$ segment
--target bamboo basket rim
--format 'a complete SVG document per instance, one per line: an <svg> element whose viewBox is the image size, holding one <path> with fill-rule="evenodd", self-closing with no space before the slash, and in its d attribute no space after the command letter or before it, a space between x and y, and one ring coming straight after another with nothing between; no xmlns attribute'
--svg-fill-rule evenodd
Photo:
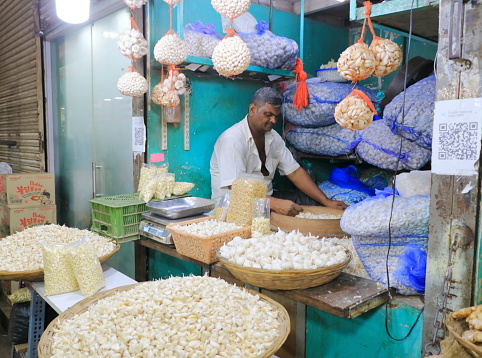
<svg viewBox="0 0 482 358"><path fill-rule="evenodd" d="M446 326L449 331L453 336L473 357L477 358L482 356L482 346L477 345L465 339L457 332L457 328L462 329L460 330L465 330L469 329L468 325L464 319L456 319L450 314L446 320Z"/></svg>
<svg viewBox="0 0 482 358"><path fill-rule="evenodd" d="M50 323L45 329L38 343L38 358L48 358L52 356L51 347L51 343L53 342L54 328L58 322L74 317L77 314L85 312L94 303L101 299L112 295L118 292L126 291L146 282L139 282L139 283L122 286L100 292L82 300L63 312L53 320ZM237 286L240 288L260 297L260 299L266 301L277 308L280 316L279 320L281 323L278 336L274 339L272 345L261 355L257 358L268 358L270 357L279 350L286 340L290 331L290 318L286 308L273 299L257 291L247 288Z"/></svg>
<svg viewBox="0 0 482 358"><path fill-rule="evenodd" d="M217 217L213 216L208 216L208 217L189 220L177 223L172 223L167 225L166 228L168 230L172 233L173 232L176 234L181 234L185 236L188 236L192 238L204 240L211 240L219 238L238 230L245 230L251 226L243 226L240 228L227 231L207 236L203 236L195 234L192 234L188 232L178 229L179 226L183 226L199 222L206 221L211 219L213 220Z"/></svg>
<svg viewBox="0 0 482 358"><path fill-rule="evenodd" d="M44 277L44 269L39 269L37 270L15 271L0 271L0 280L9 281L42 281ZM100 263L103 263L113 256L117 252L118 252L120 248L120 244L114 243L115 245L113 250L109 253L103 256L99 257Z"/></svg>

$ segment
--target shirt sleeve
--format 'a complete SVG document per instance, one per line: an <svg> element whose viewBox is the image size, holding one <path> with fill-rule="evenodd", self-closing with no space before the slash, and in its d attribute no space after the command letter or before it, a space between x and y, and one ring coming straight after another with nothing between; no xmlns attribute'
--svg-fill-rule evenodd
<svg viewBox="0 0 482 358"><path fill-rule="evenodd" d="M278 133L273 131L274 135L275 153L279 156L279 160L278 169L280 174L285 176L290 174L300 167L299 163L295 160L292 154L286 146L286 144Z"/></svg>
<svg viewBox="0 0 482 358"><path fill-rule="evenodd" d="M219 138L217 145L217 152L219 176L219 183L221 188L230 186L236 180L240 173L246 172L246 160L245 147L243 149L238 137L227 135Z"/></svg>

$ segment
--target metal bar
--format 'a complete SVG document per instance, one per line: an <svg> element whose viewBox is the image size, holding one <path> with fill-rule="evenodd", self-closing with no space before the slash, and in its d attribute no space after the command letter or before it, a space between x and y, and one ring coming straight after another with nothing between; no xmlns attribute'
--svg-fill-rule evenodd
<svg viewBox="0 0 482 358"><path fill-rule="evenodd" d="M38 342L39 342L44 329L45 301L29 284L28 287L31 293L30 310L28 336L28 358L38 358Z"/></svg>

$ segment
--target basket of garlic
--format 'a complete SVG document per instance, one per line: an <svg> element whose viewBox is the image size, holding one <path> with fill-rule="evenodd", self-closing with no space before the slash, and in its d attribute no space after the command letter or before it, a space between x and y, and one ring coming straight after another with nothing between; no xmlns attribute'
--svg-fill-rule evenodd
<svg viewBox="0 0 482 358"><path fill-rule="evenodd" d="M304 289L321 285L329 282L336 278L349 263L352 257L351 252L342 245L337 245L333 240L324 240L314 236L305 236L297 231L285 232L281 230L275 233L247 239L236 238L224 245L219 250L220 262L237 278L245 283L272 290L283 290Z"/></svg>
<svg viewBox="0 0 482 358"><path fill-rule="evenodd" d="M188 257L195 259L204 263L210 264L219 261L217 250L224 244L236 237L249 238L251 234L251 226L242 226L227 222L216 220L214 215L210 217L196 219L168 225L166 227L171 233L177 252Z"/></svg>
<svg viewBox="0 0 482 358"><path fill-rule="evenodd" d="M113 243L111 239L97 234L88 230L82 230L54 224L31 227L25 230L0 239L0 280L31 281L42 281L44 276L42 248L40 242L49 244L58 243L70 243L88 237L94 246L101 264L114 255L120 249L120 245Z"/></svg>
<svg viewBox="0 0 482 358"><path fill-rule="evenodd" d="M278 351L285 341L290 331L290 320L287 311L281 304L258 292L229 284L223 280L204 276L187 276L140 283L121 287L98 293L76 304L62 313L50 323L43 333L38 345L38 354L39 358L90 357L238 357L268 358Z"/></svg>

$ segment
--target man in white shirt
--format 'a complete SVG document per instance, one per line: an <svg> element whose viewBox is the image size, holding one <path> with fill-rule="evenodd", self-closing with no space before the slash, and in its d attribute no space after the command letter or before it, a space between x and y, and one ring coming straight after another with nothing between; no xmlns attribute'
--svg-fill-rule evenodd
<svg viewBox="0 0 482 358"><path fill-rule="evenodd" d="M317 203L328 207L342 209L347 208L345 203L328 199L313 181L309 175L295 160L279 134L272 129L280 112L282 98L276 91L268 87L264 87L254 92L247 116L241 121L224 131L216 142L210 163L212 198L216 200L223 196L231 187L232 183L243 173L263 175L268 188L271 210L284 215L295 216L303 210L301 206L291 200L283 199L275 197L278 192L273 193L272 181L277 168L281 175L286 175L295 186L303 193ZM299 204L306 204L300 201Z"/></svg>

